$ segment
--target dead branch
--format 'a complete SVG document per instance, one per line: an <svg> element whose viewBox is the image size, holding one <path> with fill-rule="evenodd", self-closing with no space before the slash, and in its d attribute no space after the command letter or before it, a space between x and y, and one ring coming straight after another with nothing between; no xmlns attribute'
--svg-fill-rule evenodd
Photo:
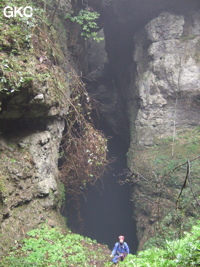
<svg viewBox="0 0 200 267"><path fill-rule="evenodd" d="M181 196L184 188L186 187L186 182L187 184L188 177L190 174L190 162L188 159L186 163L187 165L187 170L185 179L180 192L176 202L176 208L178 208L178 203Z"/></svg>

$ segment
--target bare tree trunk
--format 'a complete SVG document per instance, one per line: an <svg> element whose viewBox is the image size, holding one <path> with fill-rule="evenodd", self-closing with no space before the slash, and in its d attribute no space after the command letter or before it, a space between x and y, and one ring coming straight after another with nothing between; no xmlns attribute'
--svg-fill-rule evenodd
<svg viewBox="0 0 200 267"><path fill-rule="evenodd" d="M178 97L177 95L175 103L174 118L173 134L173 138L172 149L172 158L174 155L175 144L176 132L176 117L177 107Z"/></svg>

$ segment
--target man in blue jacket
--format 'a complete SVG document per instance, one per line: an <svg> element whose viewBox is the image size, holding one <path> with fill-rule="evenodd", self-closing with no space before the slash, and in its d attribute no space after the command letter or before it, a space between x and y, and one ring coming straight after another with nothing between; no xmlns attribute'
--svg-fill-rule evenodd
<svg viewBox="0 0 200 267"><path fill-rule="evenodd" d="M130 253L129 248L129 247L125 241L124 243L124 236L119 236L119 242L115 243L115 245L111 255L111 257L113 257L112 261L116 264L117 264L119 260L123 261L126 256Z"/></svg>

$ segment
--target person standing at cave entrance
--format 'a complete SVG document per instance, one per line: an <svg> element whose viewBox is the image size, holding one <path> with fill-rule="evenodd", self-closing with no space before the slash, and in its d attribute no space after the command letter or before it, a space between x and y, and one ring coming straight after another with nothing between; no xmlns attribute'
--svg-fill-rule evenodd
<svg viewBox="0 0 200 267"><path fill-rule="evenodd" d="M115 243L115 245L111 254L111 257L113 257L112 262L114 262L114 264L116 264L120 261L123 261L126 256L130 253L128 244L125 242L124 241L124 236L120 235L122 236L119 236L119 242Z"/></svg>

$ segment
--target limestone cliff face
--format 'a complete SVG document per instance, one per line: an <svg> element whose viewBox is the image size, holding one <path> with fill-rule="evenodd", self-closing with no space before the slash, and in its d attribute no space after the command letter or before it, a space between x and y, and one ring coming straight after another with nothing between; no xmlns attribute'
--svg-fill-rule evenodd
<svg viewBox="0 0 200 267"><path fill-rule="evenodd" d="M69 35L63 21L59 21L58 13L71 11L70 1L66 3L61 1L59 7L47 6L51 9L58 8L50 29L45 23L30 28L19 21L17 25L3 21L0 41L2 49L0 54L1 62L1 78L0 97L0 191L0 249L1 253L9 247L14 245L14 241L25 236L26 232L44 222L54 226L63 226L64 222L59 214L59 209L61 202L62 187L58 177L58 167L59 149L65 125L64 119L69 108L70 88L69 90L70 76L69 55L68 46L74 42L73 38L69 39ZM57 36L62 30L62 35Z"/></svg>
<svg viewBox="0 0 200 267"><path fill-rule="evenodd" d="M194 141L194 136L198 141L199 135L198 127L200 124L199 118L200 106L199 102L200 92L200 55L199 51L200 45L200 11L192 11L183 15L172 13L164 12L149 22L135 37L134 59L136 70L134 77L132 81L131 90L134 100L138 107L137 112L131 102L129 106L129 111L132 122L131 135L131 143L128 155L128 164L131 170L135 175L134 182L136 182L133 199L135 204L138 233L141 248L146 241L158 231L156 223L160 222L165 218L161 228L174 226L173 221L180 210L176 213L175 203L185 176L186 169L181 170L172 177L164 176L177 165L184 162L187 158L191 159L197 156L200 151L198 147L190 146L189 139ZM193 173L194 180L195 194L199 195L199 181ZM184 215L180 220L189 220L187 216L190 212L184 210L183 206L180 207ZM195 208L190 207L193 214L194 219L198 212ZM188 195L182 196L183 199L188 197L192 201L187 190ZM191 204L185 202L185 207ZM192 204L197 207L197 203ZM169 212L170 208L174 212Z"/></svg>
<svg viewBox="0 0 200 267"><path fill-rule="evenodd" d="M182 169L178 168L172 175L167 175L174 167L198 156L200 152L198 144L200 138L199 129L199 94L200 90L199 75L200 66L199 51L200 35L199 30L200 16L198 0L189 2L184 0L176 1L140 1L128 0L123 2L115 0L105 13L105 23L104 27L106 58L104 54L100 61L96 56L90 63L98 70L88 74L88 88L90 92L102 105L99 110L102 115L104 126L110 128L114 134L123 136L129 142L130 136L130 147L127 154L128 166L132 172L134 213L137 224L139 250L150 237L154 237L154 244L161 244L163 239L178 236L184 229L189 228L192 223L198 216L197 202L192 195L191 191L188 186L181 197L184 201L180 201L180 205L176 206L176 201L186 174L186 164ZM194 195L198 196L200 192L198 177L198 171L199 161L195 160L196 167L191 164L193 180L195 190ZM104 56L105 61L101 62Z"/></svg>
<svg viewBox="0 0 200 267"><path fill-rule="evenodd" d="M81 28L78 23L74 23L65 17L74 9L76 15L80 9L86 9L85 3L78 1L61 1L53 2L33 1L34 10L32 20L10 18L8 21L5 17L1 17L0 54L0 74L1 78L0 91L0 237L0 254L7 250L16 240L25 236L26 232L44 222L52 226L59 226L66 230L66 226L60 213L61 204L65 195L64 185L60 181L58 165L60 146L67 120L74 120L69 108L73 106L77 116L85 112L79 109L84 99L78 100L82 96L78 89L83 86L79 77L85 73L88 67L86 52L86 43L84 38L81 34ZM110 3L95 0L88 3L87 7L98 11ZM100 18L98 23L102 23ZM22 1L23 5L27 3ZM87 97L87 106L89 99Z"/></svg>
<svg viewBox="0 0 200 267"><path fill-rule="evenodd" d="M46 126L46 130L40 130L32 132L21 132L16 135L12 134L8 136L2 136L0 140L1 158L0 160L1 168L0 174L1 178L1 217L1 243L2 249L6 249L10 245L19 238L25 235L26 231L29 230L43 222L47 222L53 226L57 225L62 226L57 210L59 203L59 197L60 191L58 179L58 157L59 145L64 127L64 121L54 120Z"/></svg>
<svg viewBox="0 0 200 267"><path fill-rule="evenodd" d="M161 137L165 135L173 134L174 119L179 127L184 127L199 124L199 111L197 107L200 90L200 68L199 59L200 33L199 26L200 18L199 13L194 13L189 16L176 15L165 12L161 14L146 25L144 31L139 34L135 37L136 41L134 59L137 65L137 69L136 84L140 108L139 109L135 124L136 130L136 134L135 138L138 145L153 145L155 137Z"/></svg>
<svg viewBox="0 0 200 267"><path fill-rule="evenodd" d="M24 236L27 231L45 221L53 226L62 225L62 220L58 212L61 199L61 185L58 178L58 168L59 148L65 124L64 120L69 109L70 97L70 83L75 72L86 82L89 93L100 102L99 109L104 127L112 129L112 133L126 138L128 144L130 128L130 148L128 154L128 166L135 176L133 180L135 213L140 247L159 230L156 223L164 220L162 226L175 228L174 223L182 226L188 218L197 219L196 204L187 187L186 191L188 202L182 203L174 213L175 203L185 175L185 164L182 173L175 173L174 177L162 178L165 173L188 158L193 158L200 154L199 148L200 134L199 125L200 77L200 11L192 8L185 11L191 5L189 0L176 0L175 12L160 12L164 10L173 10L175 1L155 0L143 0L141 5L136 0L125 0L107 1L91 0L88 7L102 13L98 23L101 29L104 24L105 43L96 44L89 42L85 46L85 41L80 35L80 26L68 22L63 18L75 6L77 12L81 8L85 8L84 1L58 1L59 6L55 3L46 7L51 23L36 24L31 26L27 23L16 26L16 22L8 24L3 22L1 28L0 44L2 48L0 53L2 82L0 86L0 237L0 248L1 252L12 244L14 240ZM196 161L196 167L192 169L195 187L194 195L199 195L200 191L198 177L200 163ZM43 9L37 16L45 16ZM179 6L183 2L186 9ZM173 212L169 212L169 207L173 207Z"/></svg>

